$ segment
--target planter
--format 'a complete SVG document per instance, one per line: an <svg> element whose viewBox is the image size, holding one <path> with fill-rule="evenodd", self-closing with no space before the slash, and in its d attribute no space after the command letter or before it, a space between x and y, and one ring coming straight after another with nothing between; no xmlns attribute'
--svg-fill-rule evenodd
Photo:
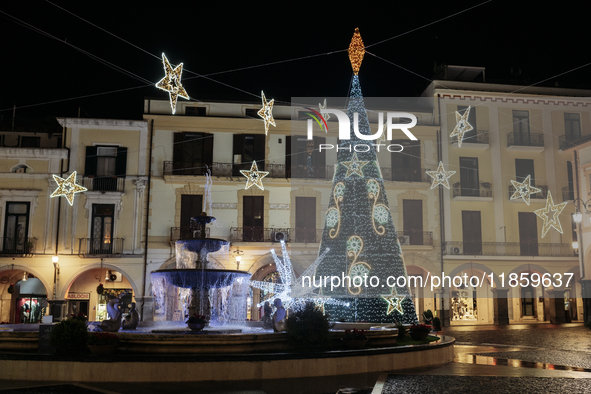
<svg viewBox="0 0 591 394"><path fill-rule="evenodd" d="M426 339L429 334L429 332L415 332L411 331L410 334L411 338L415 340L422 340Z"/></svg>
<svg viewBox="0 0 591 394"><path fill-rule="evenodd" d="M115 353L116 349L116 345L105 345L101 346L97 345L87 345L93 355L111 355Z"/></svg>
<svg viewBox="0 0 591 394"><path fill-rule="evenodd" d="M205 326L205 324L203 323L187 323L189 328L193 331L202 331Z"/></svg>
<svg viewBox="0 0 591 394"><path fill-rule="evenodd" d="M362 339L358 340L341 340L342 344L345 349L363 349L365 346L368 340L366 339Z"/></svg>

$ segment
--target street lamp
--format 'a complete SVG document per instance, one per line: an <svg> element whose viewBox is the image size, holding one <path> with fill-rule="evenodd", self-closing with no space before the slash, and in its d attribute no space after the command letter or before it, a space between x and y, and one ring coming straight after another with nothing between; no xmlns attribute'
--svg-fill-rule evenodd
<svg viewBox="0 0 591 394"><path fill-rule="evenodd" d="M578 198L573 201L574 206L575 204L576 212L572 214L573 219L575 223L580 224L582 221L583 216L580 207L581 209L581 202L583 206L587 215L591 215L591 210L590 212L589 207L591 202L591 198L585 201L580 198ZM588 195L591 195L591 192L589 192Z"/></svg>
<svg viewBox="0 0 591 394"><path fill-rule="evenodd" d="M237 266L237 270L239 270L240 262L241 262L241 258L244 254L244 251L241 251L238 247L233 253L235 257L235 259Z"/></svg>

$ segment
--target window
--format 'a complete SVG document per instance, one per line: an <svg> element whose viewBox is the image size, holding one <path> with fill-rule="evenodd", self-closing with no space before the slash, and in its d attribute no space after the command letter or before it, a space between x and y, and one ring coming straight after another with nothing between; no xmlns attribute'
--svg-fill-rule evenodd
<svg viewBox="0 0 591 394"><path fill-rule="evenodd" d="M190 106L189 107L185 107L185 115L190 116L206 116L206 107L202 107Z"/></svg>
<svg viewBox="0 0 591 394"><path fill-rule="evenodd" d="M203 133L197 133L182 132L178 133L174 133L173 160L173 175L204 175L207 169L213 167L213 134Z"/></svg>
<svg viewBox="0 0 591 394"><path fill-rule="evenodd" d="M423 245L423 223L422 200L417 200L403 199L403 232L404 236L409 238L402 240L407 241L409 245Z"/></svg>
<svg viewBox="0 0 591 394"><path fill-rule="evenodd" d="M250 170L253 161L257 161L257 166L259 170L264 171L265 167L265 134L235 134L233 142L233 176L241 176L240 170Z"/></svg>
<svg viewBox="0 0 591 394"><path fill-rule="evenodd" d="M296 231L295 238L295 242L310 242L312 243L317 242L316 237L316 197L296 197L296 212L295 219L296 217L295 230Z"/></svg>
<svg viewBox="0 0 591 394"><path fill-rule="evenodd" d="M568 161L570 162L567 162L567 177L568 185L566 190L566 194L565 196L563 192L563 200L574 200L574 190L573 173L572 162Z"/></svg>
<svg viewBox="0 0 591 394"><path fill-rule="evenodd" d="M264 196L243 196L243 241L248 242L262 242L264 239Z"/></svg>
<svg viewBox="0 0 591 394"><path fill-rule="evenodd" d="M261 118L258 114L258 112L261 110L259 109L258 109L249 108L245 109L245 116L248 118L261 119Z"/></svg>
<svg viewBox="0 0 591 394"><path fill-rule="evenodd" d="M304 136L293 136L293 139L289 142L293 149L290 162L292 166L291 171L291 176L295 178L319 178L321 179L326 177L326 153L318 150L319 145L325 143L325 137L313 137L313 140L309 140ZM295 141L295 145L291 143Z"/></svg>
<svg viewBox="0 0 591 394"><path fill-rule="evenodd" d="M30 253L29 248L28 236L29 218L29 211L30 203L26 202L7 202L4 236L3 253L8 253L25 254Z"/></svg>
<svg viewBox="0 0 591 394"><path fill-rule="evenodd" d="M529 115L529 111L519 110L512 110L513 118L513 136L515 145L523 145L530 146L530 134Z"/></svg>
<svg viewBox="0 0 591 394"><path fill-rule="evenodd" d="M21 147L27 147L36 148L40 147L40 137L32 136L21 136Z"/></svg>
<svg viewBox="0 0 591 394"><path fill-rule="evenodd" d="M91 184L91 190L100 191L123 191L118 189L119 183L117 177L125 177L126 173L127 155L127 148L114 146L86 146L85 177L94 178Z"/></svg>
<svg viewBox="0 0 591 394"><path fill-rule="evenodd" d="M391 152L392 174L392 181L405 181L409 182L416 181L421 181L423 172L421 169L421 156L420 141L406 140L393 140L391 144L399 144L403 146L403 150L400 152Z"/></svg>
<svg viewBox="0 0 591 394"><path fill-rule="evenodd" d="M519 227L520 255L525 256L537 256L538 254L537 216L532 212L518 212Z"/></svg>
<svg viewBox="0 0 591 394"><path fill-rule="evenodd" d="M203 211L203 195L185 195L181 195L181 204L180 227L180 239L191 239L195 237L190 227L192 217L200 216Z"/></svg>
<svg viewBox="0 0 591 394"><path fill-rule="evenodd" d="M478 158L460 157L460 178L461 196L480 196L479 176L478 171Z"/></svg>
<svg viewBox="0 0 591 394"><path fill-rule="evenodd" d="M580 114L576 113L564 113L565 131L565 139L568 141L578 140L581 136L581 131Z"/></svg>
<svg viewBox="0 0 591 394"><path fill-rule="evenodd" d="M465 133L463 138L463 142L470 143L477 143L477 134L476 111L476 107L471 107L468 117L468 123L472 126L472 130ZM460 115L464 115L469 106L458 106L458 110L457 110Z"/></svg>
<svg viewBox="0 0 591 394"><path fill-rule="evenodd" d="M90 249L89 254L111 254L113 250L113 227L115 204L92 204L92 220Z"/></svg>
<svg viewBox="0 0 591 394"><path fill-rule="evenodd" d="M463 248L463 254L468 255L481 255L482 253L481 219L480 211L462 211Z"/></svg>
<svg viewBox="0 0 591 394"><path fill-rule="evenodd" d="M531 185L534 186L535 186L534 159L515 159L515 163L516 179L517 182L522 182L530 175Z"/></svg>

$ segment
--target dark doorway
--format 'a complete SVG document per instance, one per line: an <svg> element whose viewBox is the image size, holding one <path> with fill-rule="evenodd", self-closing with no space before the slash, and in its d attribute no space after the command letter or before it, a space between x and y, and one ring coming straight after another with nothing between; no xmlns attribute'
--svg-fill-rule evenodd
<svg viewBox="0 0 591 394"><path fill-rule="evenodd" d="M394 150L391 154L391 164L392 176L391 180L395 181L418 182L422 180L420 141L400 140L393 140L391 144L398 144L403 146L403 150L399 152Z"/></svg>
<svg viewBox="0 0 591 394"><path fill-rule="evenodd" d="M522 308L522 316L535 316L535 294L534 289L530 286L521 288Z"/></svg>
<svg viewBox="0 0 591 394"><path fill-rule="evenodd" d="M200 216L203 211L203 195L188 195L184 194L186 195L181 195L181 206L180 229L180 239L190 239L194 238L194 234L190 227L192 217Z"/></svg>
<svg viewBox="0 0 591 394"><path fill-rule="evenodd" d="M480 194L479 182L478 165L478 159L469 157L460 157L460 178L461 196L479 196Z"/></svg>
<svg viewBox="0 0 591 394"><path fill-rule="evenodd" d="M295 178L317 178L322 179L326 178L326 152L319 152L319 145L325 143L325 137L313 137L313 140L309 140L304 136L295 136L290 142L291 147L293 147L292 157L290 161L292 166L291 171L291 176Z"/></svg>
<svg viewBox="0 0 591 394"><path fill-rule="evenodd" d="M316 197L296 197L296 221L295 225L296 227L295 242L303 242L316 243Z"/></svg>
<svg viewBox="0 0 591 394"><path fill-rule="evenodd" d="M242 177L240 170L250 170L253 162L256 161L258 170L263 172L265 169L265 148L266 144L265 139L266 136L262 134L234 134L233 139L233 166L232 175Z"/></svg>
<svg viewBox="0 0 591 394"><path fill-rule="evenodd" d="M115 204L93 204L92 217L91 240L91 249L90 254L111 254L113 249L113 230L114 214Z"/></svg>
<svg viewBox="0 0 591 394"><path fill-rule="evenodd" d="M403 199L403 233L408 239L410 245L423 245L423 223L422 200L417 200Z"/></svg>
<svg viewBox="0 0 591 394"><path fill-rule="evenodd" d="M462 211L463 246L463 254L468 255L481 255L482 253L481 221L480 211Z"/></svg>
<svg viewBox="0 0 591 394"><path fill-rule="evenodd" d="M264 239L264 196L243 196L243 241L248 242L262 242Z"/></svg>
<svg viewBox="0 0 591 394"><path fill-rule="evenodd" d="M519 224L520 253L523 256L537 256L538 254L537 216L532 212L518 212Z"/></svg>

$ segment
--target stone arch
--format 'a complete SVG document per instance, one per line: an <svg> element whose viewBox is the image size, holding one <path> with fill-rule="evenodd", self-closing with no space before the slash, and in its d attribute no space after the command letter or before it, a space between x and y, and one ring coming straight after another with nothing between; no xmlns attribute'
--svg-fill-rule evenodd
<svg viewBox="0 0 591 394"><path fill-rule="evenodd" d="M161 264L161 265L158 269L158 270L167 269L172 269L176 268L176 257L174 256L172 256Z"/></svg>
<svg viewBox="0 0 591 394"><path fill-rule="evenodd" d="M183 187L175 189L176 200L175 203L175 227L180 227L181 217L181 203L182 195L200 195L205 196L205 189L197 183L189 183Z"/></svg>
<svg viewBox="0 0 591 394"><path fill-rule="evenodd" d="M519 266L510 271L510 272L507 276L513 273L518 273L528 271L536 271L540 273L540 274L544 274L546 273L551 275L551 273L545 268L539 265L535 264L523 264Z"/></svg>
<svg viewBox="0 0 591 394"><path fill-rule="evenodd" d="M39 279L45 288L47 295L47 299L51 301L53 294L52 289L52 285L46 281L44 277L34 268L17 264L11 264L9 265L0 266L0 276L2 276L2 272L7 271L25 271L34 275L38 279ZM7 287L10 284L6 284Z"/></svg>
<svg viewBox="0 0 591 394"><path fill-rule="evenodd" d="M257 187L252 187L249 189L243 190L245 189L238 190L237 195L237 211L238 216L237 219L238 227L241 228L243 227L243 212L244 208L243 199L244 196L263 196L264 198L263 213L264 211L264 226L269 226L269 212L270 208L269 197L270 195L269 190L262 190Z"/></svg>
<svg viewBox="0 0 591 394"><path fill-rule="evenodd" d="M101 268L106 269L110 269L116 271L120 273L125 277L132 287L134 293L134 297L143 297L137 286L135 282L129 274L124 270L120 267L112 264L106 263L102 263L98 262L96 263L90 264L81 268L64 281L66 285L62 287L58 296L58 299L65 299L66 293L71 286L76 280L79 277L85 272L94 269Z"/></svg>
<svg viewBox="0 0 591 394"><path fill-rule="evenodd" d="M493 283L495 288L501 288L499 280L497 276L493 271L493 270L483 264L470 262L471 263L466 263L459 266L454 269L448 274L445 275L453 279L454 276L466 270L471 270L476 269L486 273L485 281L489 278L491 273L493 274Z"/></svg>

